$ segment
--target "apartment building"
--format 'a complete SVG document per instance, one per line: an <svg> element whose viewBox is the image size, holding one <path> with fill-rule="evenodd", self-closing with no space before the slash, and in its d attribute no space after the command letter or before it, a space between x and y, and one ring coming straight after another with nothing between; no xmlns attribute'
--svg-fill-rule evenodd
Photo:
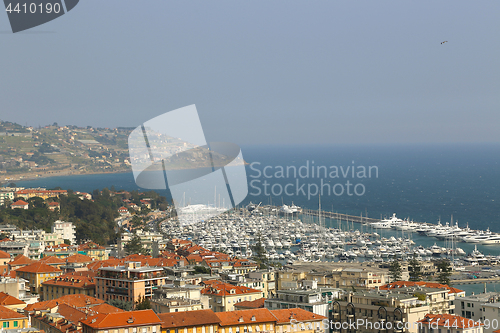
<svg viewBox="0 0 500 333"><path fill-rule="evenodd" d="M234 304L243 301L250 301L264 297L263 296L263 292L259 290L240 286L236 286L215 280L201 282L206 286L200 293L209 297L209 307L215 312L234 311Z"/></svg>
<svg viewBox="0 0 500 333"><path fill-rule="evenodd" d="M51 232L54 234L60 235L60 236L63 240L65 239L69 240L72 245L75 244L76 240L76 228L73 224L72 222L68 222L59 220L56 220L52 226L52 228ZM55 244L53 245L57 245L59 244Z"/></svg>
<svg viewBox="0 0 500 333"><path fill-rule="evenodd" d="M50 266L42 262L36 262L29 265L19 268L15 272L17 277L22 278L28 281L28 285L32 293L41 294L41 284L46 281L54 278L62 274L61 270L55 267Z"/></svg>
<svg viewBox="0 0 500 333"><path fill-rule="evenodd" d="M125 266L117 266L103 267L99 268L98 273L95 278L97 298L102 299L106 301L115 299L133 303L137 302L140 298L145 297L151 299L153 295L153 291L165 283L165 279L166 275L162 267L148 266L141 266L141 262L125 262Z"/></svg>

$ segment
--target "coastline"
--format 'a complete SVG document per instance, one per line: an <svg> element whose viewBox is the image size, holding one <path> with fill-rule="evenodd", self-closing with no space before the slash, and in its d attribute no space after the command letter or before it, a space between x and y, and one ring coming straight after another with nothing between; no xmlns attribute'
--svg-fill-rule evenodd
<svg viewBox="0 0 500 333"><path fill-rule="evenodd" d="M92 175L101 174L110 174L129 173L133 171L129 168L128 170L110 171L98 171L84 172L76 170L57 170L48 172L40 173L32 174L34 173L23 173L10 176L6 175L0 179L0 183L4 183L7 184L11 182L22 181L27 181L45 178L64 176Z"/></svg>

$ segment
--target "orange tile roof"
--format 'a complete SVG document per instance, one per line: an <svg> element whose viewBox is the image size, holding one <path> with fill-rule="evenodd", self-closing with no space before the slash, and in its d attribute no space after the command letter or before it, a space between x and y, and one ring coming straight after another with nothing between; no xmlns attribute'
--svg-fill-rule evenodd
<svg viewBox="0 0 500 333"><path fill-rule="evenodd" d="M15 297L8 294L4 292L0 292L0 305L6 306L7 305L11 305L26 304L24 301L20 300Z"/></svg>
<svg viewBox="0 0 500 333"><path fill-rule="evenodd" d="M236 286L223 282L217 281L217 283L212 283L202 290L201 293L207 295L236 295L256 293L262 293L262 291L255 289L250 288L243 286ZM205 284L208 281L204 281Z"/></svg>
<svg viewBox="0 0 500 333"><path fill-rule="evenodd" d="M266 298L261 298L251 301L245 301L239 302L234 304L234 307L251 309L264 308L264 305Z"/></svg>
<svg viewBox="0 0 500 333"><path fill-rule="evenodd" d="M86 255L78 253L75 254L70 256L68 256L65 260L66 262L71 263L88 263L93 261L94 260L90 257Z"/></svg>
<svg viewBox="0 0 500 333"><path fill-rule="evenodd" d="M474 322L474 320L465 318L460 316L448 314L426 314L425 318L417 322L432 325L430 324L445 327L448 329L452 328L461 329L473 328L485 325L479 322Z"/></svg>
<svg viewBox="0 0 500 333"><path fill-rule="evenodd" d="M9 259L11 257L10 254L7 253L7 252L0 250L0 258L3 259Z"/></svg>
<svg viewBox="0 0 500 333"><path fill-rule="evenodd" d="M65 304L61 304L58 306L57 313L58 313L64 317L65 319L70 321L74 323L78 323L80 321L85 319L87 315L86 316L85 312L79 310L69 305Z"/></svg>
<svg viewBox="0 0 500 333"><path fill-rule="evenodd" d="M142 310L123 312L118 312L106 314L100 314L90 317L85 320L81 321L81 323L94 329L100 329L124 327L133 327L149 325L160 325L161 321L152 309Z"/></svg>
<svg viewBox="0 0 500 333"><path fill-rule="evenodd" d="M249 324L269 322L277 322L277 318L266 308L261 309L239 310L235 311L223 312L216 313L216 314L220 320L220 326L242 325Z"/></svg>
<svg viewBox="0 0 500 333"><path fill-rule="evenodd" d="M61 265L65 263L65 261L61 259L56 257L57 256L46 256L42 258L41 257L40 261L45 263L49 265L52 264L61 264Z"/></svg>
<svg viewBox="0 0 500 333"><path fill-rule="evenodd" d="M76 288L91 289L95 288L95 283L93 277L83 276L76 276L71 273L65 274L50 280L43 282L42 285L59 286L71 287Z"/></svg>
<svg viewBox="0 0 500 333"><path fill-rule="evenodd" d="M58 202L51 202L47 204L50 206L60 206L60 203Z"/></svg>
<svg viewBox="0 0 500 333"><path fill-rule="evenodd" d="M455 288L451 287L445 284L435 283L436 282L412 281L396 281L379 287L380 290L390 290L396 288L410 287L417 286L431 288L443 289L447 289L449 290L449 294L453 294L462 293L465 291Z"/></svg>
<svg viewBox="0 0 500 333"><path fill-rule="evenodd" d="M13 319L26 319L28 318L24 316L15 311L12 310L4 306L1 306L0 304L0 320Z"/></svg>
<svg viewBox="0 0 500 333"><path fill-rule="evenodd" d="M291 320L294 319L298 322L321 321L328 318L324 316L313 313L300 308L291 308L289 309L271 310L271 313L277 318L278 324L283 323L290 323Z"/></svg>
<svg viewBox="0 0 500 333"><path fill-rule="evenodd" d="M12 206L23 206L28 205L28 203L22 200L19 200L15 201L15 202L10 205Z"/></svg>
<svg viewBox="0 0 500 333"><path fill-rule="evenodd" d="M56 307L59 304L66 304L71 306L75 308L83 308L88 306L90 307L104 303L104 301L96 298L81 294L75 294L71 295L66 295L52 300L39 302L27 305L24 311L37 311L49 309Z"/></svg>
<svg viewBox="0 0 500 333"><path fill-rule="evenodd" d="M14 258L9 264L11 267L13 266L28 265L36 262L35 261L35 260L30 259L27 257L21 254L20 254Z"/></svg>
<svg viewBox="0 0 500 333"><path fill-rule="evenodd" d="M42 273L62 272L61 270L55 267L48 265L43 262L36 262L27 266L21 267L16 270L16 272L41 273Z"/></svg>
<svg viewBox="0 0 500 333"><path fill-rule="evenodd" d="M200 310L180 312L162 313L158 314L158 316L162 322L162 328L167 329L182 327L186 327L199 326L213 324L217 324L221 321L216 314L210 309Z"/></svg>

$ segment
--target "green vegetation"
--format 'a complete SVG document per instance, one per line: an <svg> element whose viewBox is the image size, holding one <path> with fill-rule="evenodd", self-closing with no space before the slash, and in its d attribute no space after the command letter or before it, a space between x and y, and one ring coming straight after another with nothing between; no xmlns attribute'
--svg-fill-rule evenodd
<svg viewBox="0 0 500 333"><path fill-rule="evenodd" d="M438 279L439 283L450 285L450 280L452 268L451 267L450 262L447 258L442 260L438 261L436 265L438 270Z"/></svg>
<svg viewBox="0 0 500 333"><path fill-rule="evenodd" d="M133 254L137 254L148 255L149 253L149 249L144 248L144 247L141 240L139 236L135 235L134 235L132 239L128 242L127 242L125 246L125 250L128 255Z"/></svg>
<svg viewBox="0 0 500 333"><path fill-rule="evenodd" d="M144 296L140 299L140 300L136 302L135 309L136 310L142 310L151 309L151 305L149 299Z"/></svg>
<svg viewBox="0 0 500 333"><path fill-rule="evenodd" d="M409 262L408 270L409 272L409 280L412 281L421 281L422 277L421 267L420 262L416 259L411 259Z"/></svg>
<svg viewBox="0 0 500 333"><path fill-rule="evenodd" d="M257 236L257 241L252 250L255 253L253 259L259 264L259 268L262 269L268 268L267 267L268 260L266 256L265 257L266 252L264 247L262 244L262 235L259 233Z"/></svg>
<svg viewBox="0 0 500 333"><path fill-rule="evenodd" d="M210 274L211 272L212 271L208 268L203 266L195 266L194 269L194 274Z"/></svg>
<svg viewBox="0 0 500 333"><path fill-rule="evenodd" d="M108 300L107 303L112 306L114 306L123 310L128 311L132 310L133 304L132 302L127 302L123 300Z"/></svg>
<svg viewBox="0 0 500 333"><path fill-rule="evenodd" d="M12 209L7 205L0 206L0 224L13 224L22 229L31 229L33 230L40 229L50 233L54 221L61 220L73 222L76 228L76 235L77 241L90 239L99 244L104 245L116 242L117 237L115 220L119 215L118 210L123 204L121 196L115 195L105 188L101 191L93 190L93 200L81 200L79 196L73 194L73 190L68 190L68 195L50 199L51 200L60 202L61 210L50 211L47 207L47 202L38 197L31 198L27 200L29 205L27 210L21 209ZM149 192L141 194L137 192L133 192L128 195L136 199L139 205L142 198L149 198L151 203L156 207L168 207L166 199L154 192ZM146 253L143 251L133 251L129 253ZM138 219L142 222L144 219Z"/></svg>
<svg viewBox="0 0 500 333"><path fill-rule="evenodd" d="M389 270L389 274L391 282L400 281L401 279L402 273L402 269L400 264L399 261L395 260L390 264Z"/></svg>

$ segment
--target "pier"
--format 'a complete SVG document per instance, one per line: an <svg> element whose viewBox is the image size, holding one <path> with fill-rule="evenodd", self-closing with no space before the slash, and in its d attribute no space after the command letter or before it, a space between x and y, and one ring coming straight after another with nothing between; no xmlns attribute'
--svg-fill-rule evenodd
<svg viewBox="0 0 500 333"><path fill-rule="evenodd" d="M377 219L365 217L361 215L357 216L345 214L326 211L321 211L321 217L324 217L329 218L335 220L339 220L360 223L368 223L379 222L380 220L381 219ZM303 209L301 214L312 216L319 216L320 214L320 210Z"/></svg>

